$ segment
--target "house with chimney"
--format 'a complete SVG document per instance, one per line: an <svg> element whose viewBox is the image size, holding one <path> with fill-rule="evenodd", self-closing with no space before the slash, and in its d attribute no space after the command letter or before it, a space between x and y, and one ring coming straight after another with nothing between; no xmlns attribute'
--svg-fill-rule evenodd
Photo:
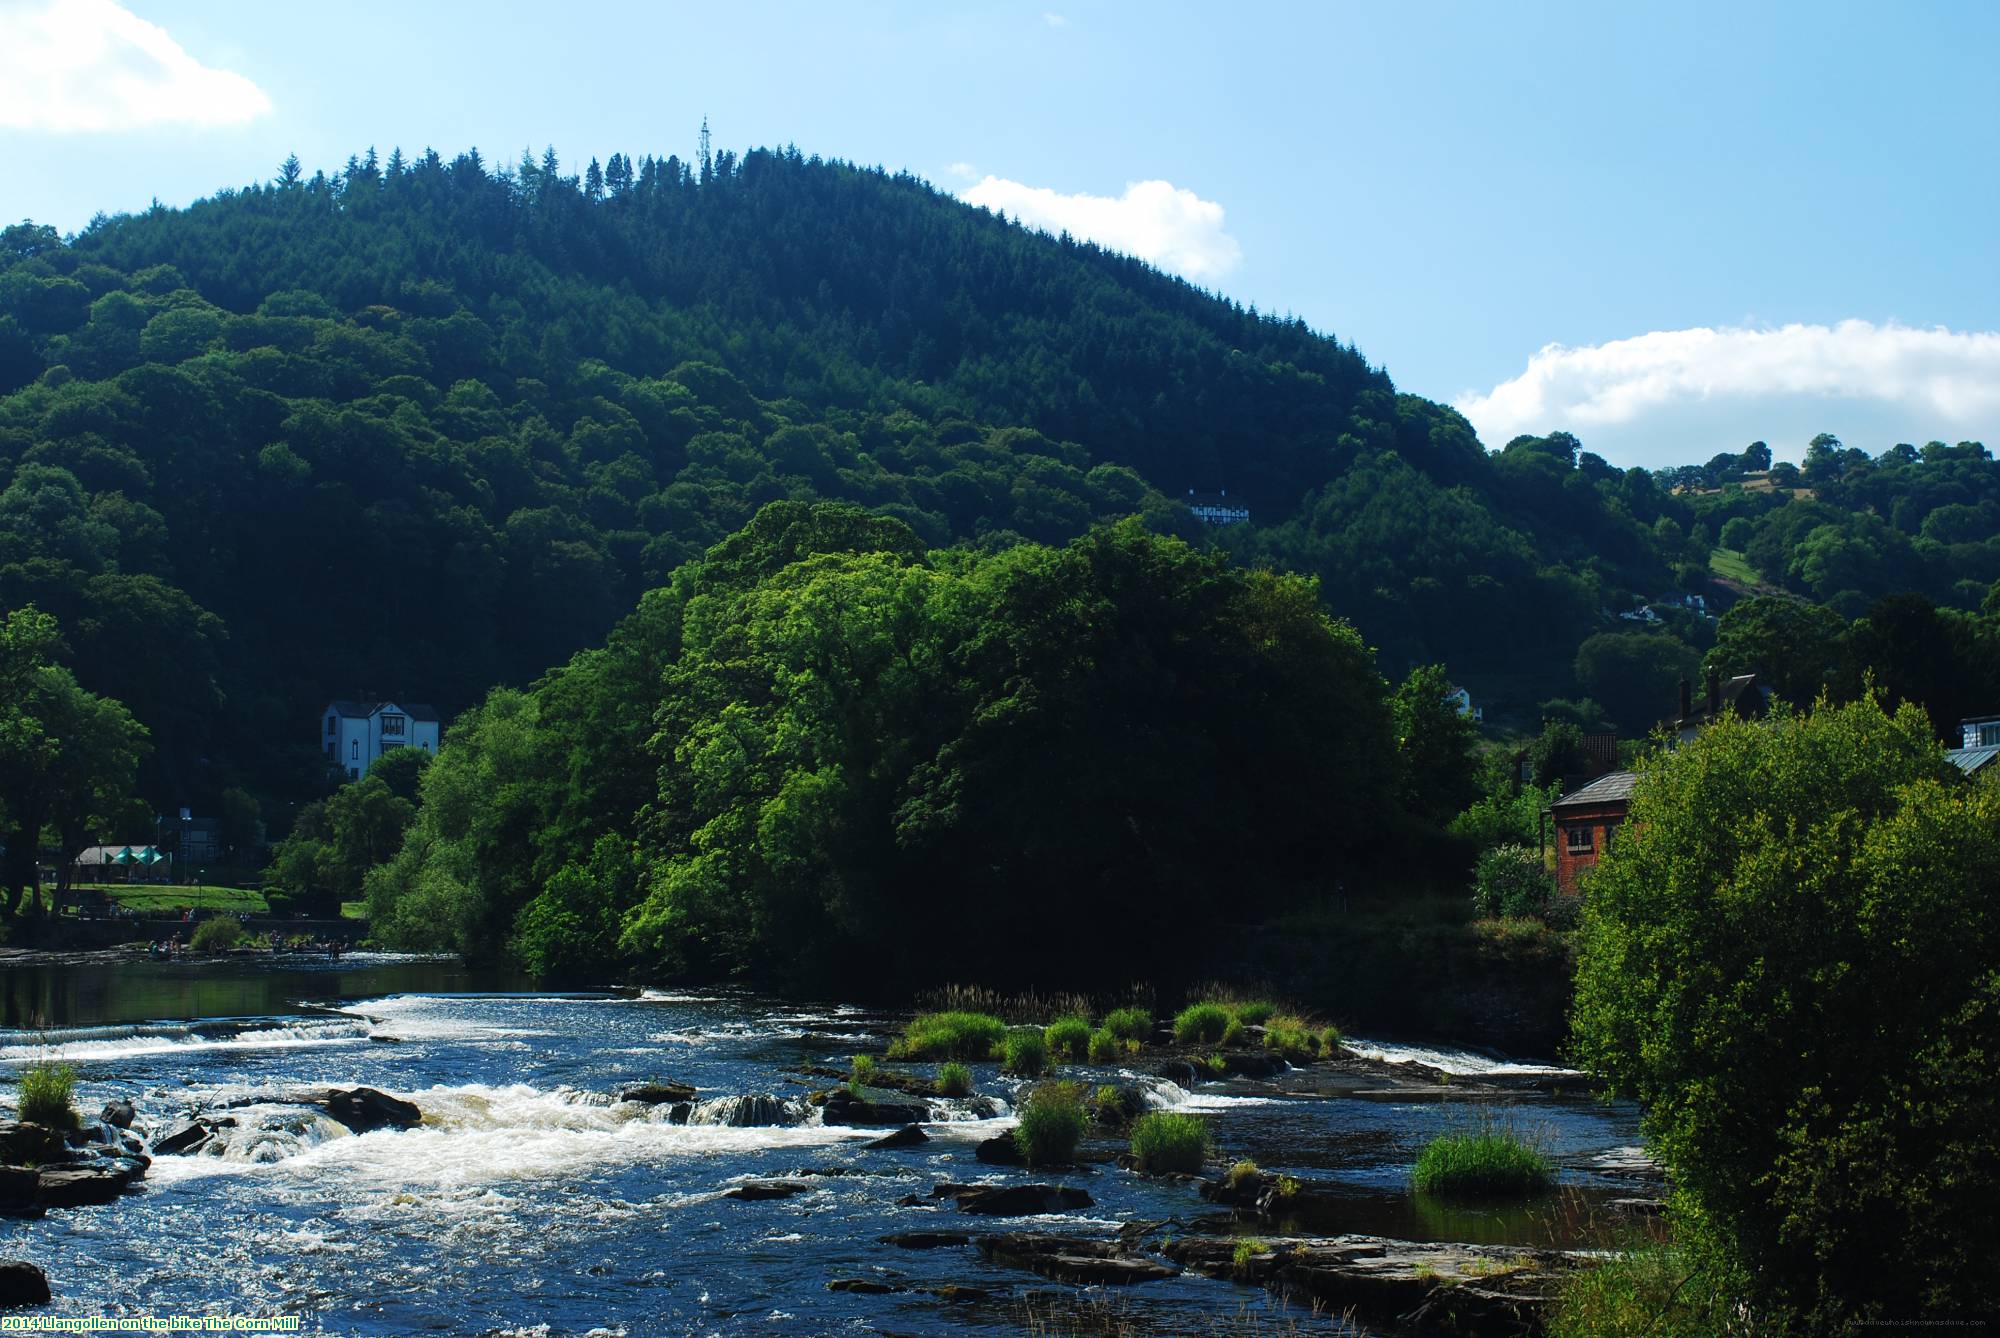
<svg viewBox="0 0 2000 1338"><path fill-rule="evenodd" d="M1690 682L1685 678L1680 681L1679 713L1675 723L1676 742L1687 742L1693 739L1700 728L1725 718L1756 719L1768 713L1771 697L1770 689L1761 684L1755 672L1725 678L1711 668L1705 676L1705 695L1698 701L1694 698Z"/></svg>
<svg viewBox="0 0 2000 1338"><path fill-rule="evenodd" d="M435 755L441 743L441 723L437 712L429 705L384 701L331 701L322 714L321 739L328 766L339 769L348 780L360 779L376 761L399 748L413 747Z"/></svg>

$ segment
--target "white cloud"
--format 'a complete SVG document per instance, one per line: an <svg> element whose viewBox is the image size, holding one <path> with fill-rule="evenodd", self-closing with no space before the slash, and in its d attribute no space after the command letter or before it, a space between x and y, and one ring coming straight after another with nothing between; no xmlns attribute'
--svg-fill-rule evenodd
<svg viewBox="0 0 2000 1338"><path fill-rule="evenodd" d="M166 123L212 126L244 123L270 111L270 100L256 84L238 73L206 67L185 51L165 30L109 0L8 0L0 5L0 128L54 131L119 131Z"/></svg>
<svg viewBox="0 0 2000 1338"><path fill-rule="evenodd" d="M970 180L979 175L970 163L959 161L948 165L945 172L949 175L964 180Z"/></svg>
<svg viewBox="0 0 2000 1338"><path fill-rule="evenodd" d="M1064 231L1130 254L1195 280L1211 280L1235 269L1243 257L1237 241L1224 230L1224 207L1161 179L1128 184L1122 197L1066 194L989 175L961 194L968 203L1003 212L1029 226L1053 233Z"/></svg>
<svg viewBox="0 0 2000 1338"><path fill-rule="evenodd" d="M1656 332L1579 349L1551 343L1532 356L1524 372L1484 393L1466 393L1454 401L1492 448L1518 435L1566 428L1608 459L1651 465L1697 462L1722 449L1739 449L1752 439L1767 439L1779 455L1796 459L1811 436L1823 429L1874 452L1901 440L2000 438L2000 332L1964 332L1847 320L1831 326L1795 324L1774 328L1700 328Z"/></svg>
<svg viewBox="0 0 2000 1338"><path fill-rule="evenodd" d="M1067 18L1062 14L1050 11L1043 11L1042 18L1046 25L1053 28L1060 28L1067 25Z"/></svg>

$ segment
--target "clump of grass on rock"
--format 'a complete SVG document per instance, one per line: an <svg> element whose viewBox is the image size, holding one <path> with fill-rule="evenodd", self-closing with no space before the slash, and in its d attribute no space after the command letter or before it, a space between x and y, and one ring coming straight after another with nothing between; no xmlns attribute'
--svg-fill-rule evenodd
<svg viewBox="0 0 2000 1338"><path fill-rule="evenodd" d="M889 1057L899 1059L932 1060L946 1059L983 1060L994 1056L1007 1035L1006 1025L998 1018L988 1014L972 1012L941 1012L919 1015L908 1024L904 1036L890 1046Z"/></svg>
<svg viewBox="0 0 2000 1338"><path fill-rule="evenodd" d="M1091 1035L1091 1029L1087 1019L1070 1015L1050 1024L1044 1031L1044 1039L1048 1049L1055 1056L1072 1060L1083 1060L1088 1053Z"/></svg>
<svg viewBox="0 0 2000 1338"><path fill-rule="evenodd" d="M1003 1043L1003 1067L1007 1072L1022 1076L1039 1076L1049 1069L1049 1047L1041 1031L1031 1027L1014 1029L1006 1034Z"/></svg>
<svg viewBox="0 0 2000 1338"><path fill-rule="evenodd" d="M1320 1025L1297 1015L1282 1014L1271 1017L1265 1025L1265 1047L1292 1062L1307 1062L1336 1055L1342 1046L1343 1038L1337 1027Z"/></svg>
<svg viewBox="0 0 2000 1338"><path fill-rule="evenodd" d="M972 1093L972 1071L966 1064L958 1062L947 1062L939 1067L936 1080L937 1091L945 1097L966 1097Z"/></svg>
<svg viewBox="0 0 2000 1338"><path fill-rule="evenodd" d="M80 1120L73 1101L77 1072L71 1064L56 1062L37 1062L27 1067L20 1076L17 1102L18 1118L22 1121L65 1130L79 1128Z"/></svg>
<svg viewBox="0 0 2000 1338"><path fill-rule="evenodd" d="M1028 1166L1037 1167L1070 1163L1086 1126L1087 1117L1081 1086L1070 1082L1048 1082L1037 1085L1020 1106L1014 1139Z"/></svg>
<svg viewBox="0 0 2000 1338"><path fill-rule="evenodd" d="M1130 1148L1139 1168L1146 1171L1195 1173L1201 1171L1213 1143L1207 1123L1196 1115L1155 1111L1142 1116L1133 1127Z"/></svg>
<svg viewBox="0 0 2000 1338"><path fill-rule="evenodd" d="M1100 1065L1113 1063L1122 1055L1124 1048L1120 1041L1107 1029L1101 1028L1090 1035L1087 1050L1087 1056L1090 1063Z"/></svg>
<svg viewBox="0 0 2000 1338"><path fill-rule="evenodd" d="M1549 1189L1555 1181L1554 1167L1547 1156L1510 1129L1494 1128L1465 1133L1445 1133L1435 1138L1421 1151L1411 1177L1418 1192L1447 1197L1478 1199L1528 1197Z"/></svg>
<svg viewBox="0 0 2000 1338"><path fill-rule="evenodd" d="M1176 1041L1183 1045L1211 1045L1221 1041L1234 1019L1226 1008L1217 1003L1200 1002L1183 1009L1175 1018L1174 1031Z"/></svg>
<svg viewBox="0 0 2000 1338"><path fill-rule="evenodd" d="M1151 1038L1154 1020L1146 1010L1136 1007L1124 1007L1111 1012L1103 1018L1103 1029L1119 1041L1138 1045L1143 1044Z"/></svg>

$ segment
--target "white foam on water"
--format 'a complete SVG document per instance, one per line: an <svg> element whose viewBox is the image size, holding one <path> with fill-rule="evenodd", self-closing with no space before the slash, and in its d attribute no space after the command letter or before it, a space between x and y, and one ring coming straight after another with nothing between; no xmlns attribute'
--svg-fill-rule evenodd
<svg viewBox="0 0 2000 1338"><path fill-rule="evenodd" d="M326 1135L312 1124L281 1149L275 1135L262 1139L266 1161L227 1152L214 1156L156 1158L148 1177L163 1184L223 1172L250 1172L308 1179L322 1192L329 1177L355 1187L408 1192L485 1186L512 1181L573 1176L624 1165L668 1163L722 1153L825 1146L879 1137L882 1131L804 1124L777 1126L673 1125L665 1108L611 1102L598 1092L473 1084L399 1093L423 1111L423 1123L416 1128L340 1136ZM231 1145L243 1129L224 1132ZM221 1112L245 1118L243 1109Z"/></svg>
<svg viewBox="0 0 2000 1338"><path fill-rule="evenodd" d="M85 1062L197 1051L245 1049L288 1049L360 1043L368 1040L373 1031L365 1018L328 1018L250 1025L215 1022L178 1024L169 1023L77 1028L48 1032L0 1031L0 1063L30 1063L50 1059Z"/></svg>
<svg viewBox="0 0 2000 1338"><path fill-rule="evenodd" d="M1141 1086L1147 1106L1152 1109L1218 1112L1232 1108L1278 1104L1276 1098L1260 1096L1246 1096L1217 1093L1192 1092L1169 1080L1141 1075L1126 1074Z"/></svg>
<svg viewBox="0 0 2000 1338"><path fill-rule="evenodd" d="M1456 1075L1471 1076L1491 1075L1496 1076L1579 1076L1575 1070L1559 1066L1498 1060L1474 1051L1450 1047L1431 1047L1402 1045L1350 1037L1342 1042L1346 1049L1362 1057L1395 1063L1413 1062Z"/></svg>

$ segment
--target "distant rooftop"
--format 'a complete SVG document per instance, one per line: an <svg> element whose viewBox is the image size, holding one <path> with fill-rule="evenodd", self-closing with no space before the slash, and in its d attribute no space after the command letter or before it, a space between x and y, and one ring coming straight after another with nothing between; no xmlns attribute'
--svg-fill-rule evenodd
<svg viewBox="0 0 2000 1338"><path fill-rule="evenodd" d="M1629 771L1615 771L1601 777L1562 797L1552 805L1552 811L1630 800L1637 774Z"/></svg>
<svg viewBox="0 0 2000 1338"><path fill-rule="evenodd" d="M1992 762L1996 757L2000 757L2000 744L1949 750L1945 757L1968 776L1975 774Z"/></svg>

